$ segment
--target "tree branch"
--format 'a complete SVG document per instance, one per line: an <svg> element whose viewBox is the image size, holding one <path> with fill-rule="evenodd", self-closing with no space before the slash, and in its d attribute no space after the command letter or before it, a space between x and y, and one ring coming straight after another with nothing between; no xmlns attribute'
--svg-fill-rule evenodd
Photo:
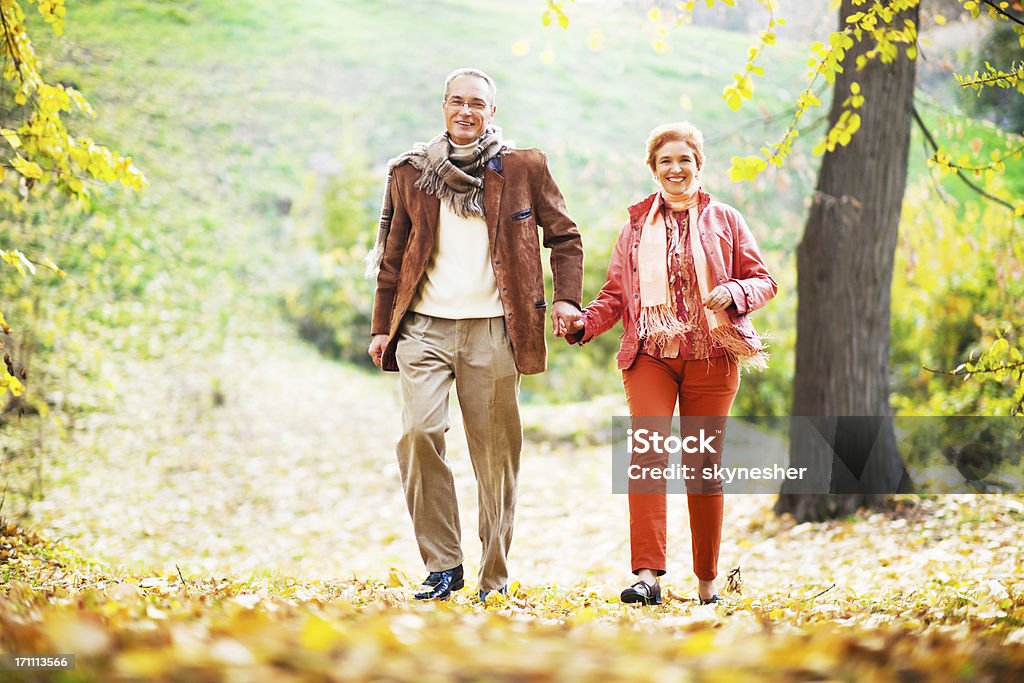
<svg viewBox="0 0 1024 683"><path fill-rule="evenodd" d="M8 54L14 61L19 74L21 76L22 66L22 62L16 48L16 44L13 38L12 32L7 20L6 12L0 7L0 23L2 27Z"/></svg>
<svg viewBox="0 0 1024 683"><path fill-rule="evenodd" d="M1006 19L1019 25L1024 27L1024 21L1008 13L990 0L981 0L982 3L994 10L999 14L1003 15Z"/></svg>
<svg viewBox="0 0 1024 683"><path fill-rule="evenodd" d="M966 79L959 84L964 88L986 85L1003 81L1009 81L1020 78L1020 67L1011 67L1011 72L1002 74L994 74L976 79Z"/></svg>
<svg viewBox="0 0 1024 683"><path fill-rule="evenodd" d="M1009 363L1002 363L998 365L971 370L958 370L946 371L933 369L926 366L922 366L923 369L934 374L938 374L955 377L966 375L994 374L998 372L1003 372L1024 371L1024 361Z"/></svg>
<svg viewBox="0 0 1024 683"><path fill-rule="evenodd" d="M1017 208L1010 203L989 193L966 177L961 168L955 167L956 174L963 182L980 195L1013 211ZM934 152L938 152L938 145L922 120L915 106L913 106L912 113L915 121L925 137Z"/></svg>

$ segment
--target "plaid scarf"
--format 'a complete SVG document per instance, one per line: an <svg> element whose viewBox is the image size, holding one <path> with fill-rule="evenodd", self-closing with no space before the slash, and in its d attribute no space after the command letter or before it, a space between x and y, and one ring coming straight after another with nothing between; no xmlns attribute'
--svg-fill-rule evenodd
<svg viewBox="0 0 1024 683"><path fill-rule="evenodd" d="M500 128L491 126L486 129L473 148L462 150L452 149L447 131L426 143L418 143L409 151L389 161L376 244L365 260L367 266L366 275L370 278L376 277L381 265L393 215L393 208L390 191L394 169L407 161L422 173L415 187L446 202L459 217L483 216L483 178L489 161L506 149Z"/></svg>

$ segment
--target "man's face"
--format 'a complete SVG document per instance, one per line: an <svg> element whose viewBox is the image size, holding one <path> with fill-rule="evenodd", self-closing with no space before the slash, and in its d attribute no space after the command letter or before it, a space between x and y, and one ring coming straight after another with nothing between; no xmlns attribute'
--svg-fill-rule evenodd
<svg viewBox="0 0 1024 683"><path fill-rule="evenodd" d="M452 142L459 145L469 144L477 140L491 121L496 111L490 100L490 93L487 82L477 76L465 75L457 78L451 82L442 105L447 130Z"/></svg>

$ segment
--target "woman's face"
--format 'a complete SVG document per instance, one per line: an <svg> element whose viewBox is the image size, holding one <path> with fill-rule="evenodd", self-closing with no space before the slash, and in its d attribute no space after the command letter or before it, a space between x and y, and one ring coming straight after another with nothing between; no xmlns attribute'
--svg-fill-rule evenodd
<svg viewBox="0 0 1024 683"><path fill-rule="evenodd" d="M697 156L690 144L684 141L670 141L662 145L656 152L654 158L655 176L663 189L670 194L681 194L691 189L690 185L699 172L697 164Z"/></svg>

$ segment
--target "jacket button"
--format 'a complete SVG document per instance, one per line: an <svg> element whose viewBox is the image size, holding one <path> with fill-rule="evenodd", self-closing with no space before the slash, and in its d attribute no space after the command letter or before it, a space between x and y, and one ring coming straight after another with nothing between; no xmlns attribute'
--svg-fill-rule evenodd
<svg viewBox="0 0 1024 683"><path fill-rule="evenodd" d="M639 297L639 295L638 294L634 294L634 299L638 299Z"/></svg>
<svg viewBox="0 0 1024 683"><path fill-rule="evenodd" d="M501 264L501 260L500 259L496 259L494 263L497 265L499 265Z"/></svg>
<svg viewBox="0 0 1024 683"><path fill-rule="evenodd" d="M503 294L505 292L507 292L507 288L504 288L503 286L502 290Z"/></svg>

